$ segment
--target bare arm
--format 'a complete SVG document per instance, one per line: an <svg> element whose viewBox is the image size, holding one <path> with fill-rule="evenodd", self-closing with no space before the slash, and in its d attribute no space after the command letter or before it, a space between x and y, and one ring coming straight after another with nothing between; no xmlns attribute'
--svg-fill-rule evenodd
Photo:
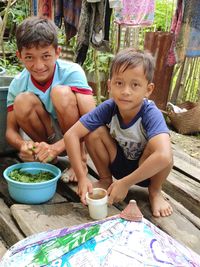
<svg viewBox="0 0 200 267"><path fill-rule="evenodd" d="M19 133L19 127L16 120L15 116L14 111L11 111L7 113L7 123L6 134L6 138L8 143L19 151L20 151L21 146L24 144L24 141Z"/></svg>
<svg viewBox="0 0 200 267"><path fill-rule="evenodd" d="M79 121L78 121L66 132L64 136L64 140L68 156L73 169L77 178L78 182L78 192L81 198L81 200L85 205L85 195L87 191L91 192L92 188L92 184L89 181L85 173L85 171L82 164L81 151L81 141L89 132L89 130L83 126L83 124Z"/></svg>
<svg viewBox="0 0 200 267"><path fill-rule="evenodd" d="M65 147L64 140L62 137L62 139L53 144L49 144L45 142L35 142L35 150L34 150L37 161L38 160L41 162L50 162L54 159L60 154L64 151L65 151Z"/></svg>
<svg viewBox="0 0 200 267"><path fill-rule="evenodd" d="M159 134L149 140L145 149L146 154L145 152L142 156L142 161L138 168L134 171L120 180L118 180L112 184L108 190L108 192L110 195L110 203L117 202L125 198L129 188L133 185L152 177L163 170L173 162L171 147L170 138L168 134Z"/></svg>
<svg viewBox="0 0 200 267"><path fill-rule="evenodd" d="M10 111L12 112L8 112L7 117L7 121L6 138L9 144L15 148L20 152L19 154L20 158L24 161L34 161L34 151L33 153L34 142L32 141L24 141L19 133L19 127L16 120L14 111Z"/></svg>
<svg viewBox="0 0 200 267"><path fill-rule="evenodd" d="M173 162L170 139L169 135L164 133L165 134L160 134L155 136L148 141L147 146L147 153L150 153L149 154L135 171L126 177L124 178L128 186L129 185L130 186L137 183L142 181L148 178L150 178L164 169Z"/></svg>
<svg viewBox="0 0 200 267"><path fill-rule="evenodd" d="M65 150L64 139L59 140L59 141L54 144L50 145L45 142L40 142L40 143L32 141L27 141L23 140L23 139L19 133L19 125L18 125L16 120L14 111L12 111L7 113L7 122L6 137L9 144L15 148L20 152L19 154L20 158L24 161L33 161L38 160L42 162L48 162L52 161L55 157Z"/></svg>

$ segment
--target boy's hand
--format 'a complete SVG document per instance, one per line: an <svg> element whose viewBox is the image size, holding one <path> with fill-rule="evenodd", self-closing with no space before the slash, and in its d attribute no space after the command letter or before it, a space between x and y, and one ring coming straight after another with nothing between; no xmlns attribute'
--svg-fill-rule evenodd
<svg viewBox="0 0 200 267"><path fill-rule="evenodd" d="M81 180L81 181L78 182L78 195L80 196L81 202L85 205L87 205L86 200L86 194L87 192L92 193L93 191L93 186L89 179L86 176L86 178Z"/></svg>
<svg viewBox="0 0 200 267"><path fill-rule="evenodd" d="M24 142L21 147L20 150L19 155L20 159L26 162L30 162L35 161L35 153L34 151L35 147L35 143L32 141L24 141Z"/></svg>
<svg viewBox="0 0 200 267"><path fill-rule="evenodd" d="M108 204L113 205L111 204L116 203L122 201L123 201L126 196L128 192L128 188L123 181L123 179L115 181L110 185L110 186L107 191L108 193L109 198L108 200Z"/></svg>
<svg viewBox="0 0 200 267"><path fill-rule="evenodd" d="M46 163L50 162L57 157L58 154L56 149L55 148L54 144L52 145L47 144L49 143L43 142L39 142L41 143L36 142L35 144L35 148L36 147L34 151L35 153L35 157L38 161Z"/></svg>

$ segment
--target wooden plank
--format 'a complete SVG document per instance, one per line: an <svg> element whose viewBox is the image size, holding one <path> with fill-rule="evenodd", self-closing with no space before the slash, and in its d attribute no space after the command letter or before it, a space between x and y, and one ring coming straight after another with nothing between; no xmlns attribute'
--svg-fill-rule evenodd
<svg viewBox="0 0 200 267"><path fill-rule="evenodd" d="M183 205L194 214L198 217L200 217L200 183L174 170L173 170L168 177L167 181L165 182L163 186L163 190L169 195L170 195Z"/></svg>
<svg viewBox="0 0 200 267"><path fill-rule="evenodd" d="M13 216L17 222L20 228L26 236L45 231L55 229L77 225L88 222L93 220L89 216L88 208L79 203L74 203L66 202L64 203L52 204L34 205L27 205L15 204L11 206L11 212ZM108 209L109 216L114 215L113 210Z"/></svg>
<svg viewBox="0 0 200 267"><path fill-rule="evenodd" d="M58 193L56 192L52 199L51 199L47 202L45 203L48 204L55 204L59 203L66 202L66 198L65 198Z"/></svg>
<svg viewBox="0 0 200 267"><path fill-rule="evenodd" d="M10 197L8 191L7 183L3 176L3 173L6 168L14 164L19 163L19 162L16 158L12 157L1 157L0 162L0 192L4 199L7 205L9 206L13 204L13 200Z"/></svg>
<svg viewBox="0 0 200 267"><path fill-rule="evenodd" d="M173 170L170 174L166 182L163 187L164 191L169 194L173 196L172 200L174 198L180 202L190 211L191 211L191 216L193 212L195 214L189 218L199 217L200 218L200 184L194 180L186 176L185 175ZM90 158L89 160L88 158L88 163L91 168L92 168L95 173L97 171L96 170L94 165ZM195 163L196 165L200 163L195 160L193 164ZM195 220L193 220L194 225L195 224ZM175 203L178 205L178 202Z"/></svg>
<svg viewBox="0 0 200 267"><path fill-rule="evenodd" d="M170 201L172 203L176 210L178 212L182 215L194 225L200 230L200 218L196 216L187 209L179 202L175 200L170 196L166 194L164 194Z"/></svg>
<svg viewBox="0 0 200 267"><path fill-rule="evenodd" d="M10 209L7 206L1 198L0 201L0 236L4 239L8 246L11 246L20 240L24 238L24 235L20 232L11 215Z"/></svg>
<svg viewBox="0 0 200 267"><path fill-rule="evenodd" d="M172 145L174 157L174 169L175 169L187 175L197 181L200 182L200 161L192 157L183 151L179 149L176 145Z"/></svg>

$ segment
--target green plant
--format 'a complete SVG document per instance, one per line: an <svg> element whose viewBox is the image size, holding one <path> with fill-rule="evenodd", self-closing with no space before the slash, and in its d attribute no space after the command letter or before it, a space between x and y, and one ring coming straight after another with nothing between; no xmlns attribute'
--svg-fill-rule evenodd
<svg viewBox="0 0 200 267"><path fill-rule="evenodd" d="M154 23L155 26L157 31L169 31L170 29L171 21L173 14L173 13L175 6L175 2L177 1L171 0L164 0L166 1L160 0L156 0L155 16Z"/></svg>
<svg viewBox="0 0 200 267"><path fill-rule="evenodd" d="M27 17L29 16L30 12L29 13L30 8L29 5L29 1L25 0L26 1L18 0L20 1L16 1L10 8L8 13L8 17L7 26L8 28L12 28L13 26L13 24L18 24L22 21Z"/></svg>
<svg viewBox="0 0 200 267"><path fill-rule="evenodd" d="M5 3L0 3L0 15L3 19L3 25L1 29L2 31L0 43L0 47L1 51L0 66L6 69L6 73L9 75L14 75L18 73L22 68L15 55L16 47L16 43L14 33L15 35L15 29L17 24L19 23L29 15L29 1L25 0L25 1L20 0L18 1L13 1L11 4L9 1L7 6L6 4L7 0Z"/></svg>
<svg viewBox="0 0 200 267"><path fill-rule="evenodd" d="M106 53L100 52L91 48L90 48L88 52L87 57L83 65L83 68L85 71L88 79L90 77L88 76L93 76L93 81L96 85L96 100L97 104L100 104L104 99L105 101L105 96L102 96L102 89L101 84L102 80L102 76L104 76L104 80L107 80L108 78L110 66L111 59L115 56L114 55L110 53Z"/></svg>
<svg viewBox="0 0 200 267"><path fill-rule="evenodd" d="M13 76L19 73L22 69L23 68L21 64L20 65L18 61L12 61L12 62L8 59L6 59L0 58L0 66L6 70L6 75L11 76Z"/></svg>
<svg viewBox="0 0 200 267"><path fill-rule="evenodd" d="M94 48L89 48L86 59L83 65L83 69L87 72L90 73L95 72L96 65L98 65L98 71L107 74L109 71L110 62L114 56L112 53L104 52L106 53L100 52L98 52L93 49ZM97 61L99 62L96 62Z"/></svg>

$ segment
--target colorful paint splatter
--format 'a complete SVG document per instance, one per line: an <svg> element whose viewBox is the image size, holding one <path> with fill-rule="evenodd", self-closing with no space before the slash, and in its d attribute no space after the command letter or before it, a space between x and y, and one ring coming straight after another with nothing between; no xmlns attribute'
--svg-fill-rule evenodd
<svg viewBox="0 0 200 267"><path fill-rule="evenodd" d="M18 266L23 267L36 267L40 266L51 267L96 267L100 266L119 267L145 266L160 267L182 266L187 267L200 267L200 256L188 248L180 244L147 220L143 218L141 222L136 222L126 221L118 216L114 216L104 220L70 228L66 228L45 232L31 236L19 242L9 249L0 263L0 267L14 267Z"/></svg>

